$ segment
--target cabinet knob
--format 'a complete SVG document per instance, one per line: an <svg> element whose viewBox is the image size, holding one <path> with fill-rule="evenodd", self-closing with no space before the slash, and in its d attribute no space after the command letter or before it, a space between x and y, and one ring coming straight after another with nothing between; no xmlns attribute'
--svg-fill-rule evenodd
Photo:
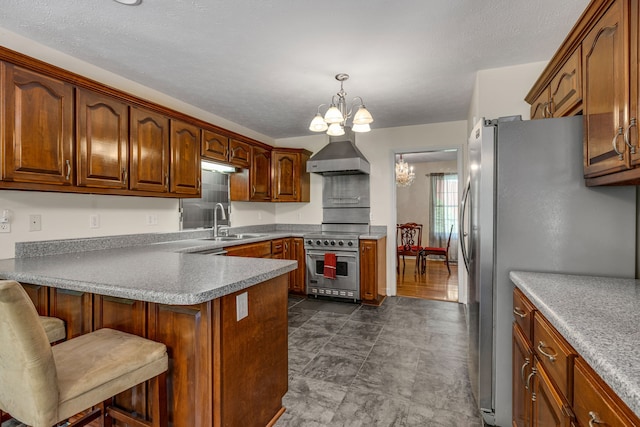
<svg viewBox="0 0 640 427"><path fill-rule="evenodd" d="M123 183L126 184L127 184L128 178L128 173L126 168L122 168L122 175Z"/></svg>
<svg viewBox="0 0 640 427"><path fill-rule="evenodd" d="M596 412L592 411L591 411L588 413L590 417L589 423L589 427L594 427L596 423L597 424L603 424L603 422L599 417L599 416Z"/></svg>
<svg viewBox="0 0 640 427"><path fill-rule="evenodd" d="M66 174L65 178L68 182L70 180L71 170L70 160L67 159L65 162L66 164Z"/></svg>

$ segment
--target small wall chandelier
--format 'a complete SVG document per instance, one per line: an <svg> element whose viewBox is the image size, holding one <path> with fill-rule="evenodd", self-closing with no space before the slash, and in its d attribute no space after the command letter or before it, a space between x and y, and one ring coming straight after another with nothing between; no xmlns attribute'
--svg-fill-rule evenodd
<svg viewBox="0 0 640 427"><path fill-rule="evenodd" d="M352 102L351 108L347 109L345 98L347 94L343 88L343 82L349 78L349 74L341 73L335 76L336 80L340 81L340 91L332 97L332 101L323 118L320 112L320 108L327 104L321 104L318 108L317 114L310 123L309 130L316 132L325 132L331 136L340 136L345 134L344 128L348 119L351 118L354 107L359 107L353 118L352 123L352 131L357 132L370 132L370 124L374 121L371 115L366 108L361 97L355 97Z"/></svg>
<svg viewBox="0 0 640 427"><path fill-rule="evenodd" d="M395 174L397 186L402 187L408 187L413 183L415 179L415 175L413 166L410 167L403 159L401 154L399 160L395 166Z"/></svg>

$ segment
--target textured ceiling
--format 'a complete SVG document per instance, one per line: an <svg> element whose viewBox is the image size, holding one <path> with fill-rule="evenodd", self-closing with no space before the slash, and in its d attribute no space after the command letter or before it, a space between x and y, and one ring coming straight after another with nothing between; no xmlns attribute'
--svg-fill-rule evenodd
<svg viewBox="0 0 640 427"><path fill-rule="evenodd" d="M109 0L1 0L0 26L8 30L137 82L273 138L309 135L307 127L319 104L329 102L340 86L333 75L343 72L352 76L345 84L348 99L360 95L375 118L372 129L466 119L476 71L550 59L587 4L588 0L323 0L143 0L140 6L124 6Z"/></svg>

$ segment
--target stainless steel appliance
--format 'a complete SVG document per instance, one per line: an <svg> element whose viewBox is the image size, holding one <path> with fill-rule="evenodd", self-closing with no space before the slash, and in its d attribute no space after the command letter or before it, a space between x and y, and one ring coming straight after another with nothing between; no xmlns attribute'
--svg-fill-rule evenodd
<svg viewBox="0 0 640 427"><path fill-rule="evenodd" d="M358 235L326 232L319 234L310 234L305 236L307 291L309 295L349 299L356 301L360 299L359 272L359 244ZM326 253L334 253L336 257L336 279L324 278L324 259Z"/></svg>
<svg viewBox="0 0 640 427"><path fill-rule="evenodd" d="M344 137L331 137L331 142L311 158L307 163L307 171L323 174L323 221L320 233L304 235L305 244L307 273L306 278L306 293L315 296L328 296L356 301L360 299L360 274L359 235L369 233L370 202L369 185L369 163L355 146L353 133L347 128ZM335 253L337 262L335 279L324 277L324 262L326 253Z"/></svg>
<svg viewBox="0 0 640 427"><path fill-rule="evenodd" d="M524 270L624 277L634 277L635 269L636 204L635 187L587 188L584 183L582 146L583 124L582 116L554 119L522 121L519 116L495 120L482 120L474 127L469 140L469 158L470 180L461 205L461 226L468 215L468 229L460 232L460 236L467 236L468 243L463 245L463 252L468 271L467 312L469 339L469 373L474 394L487 423L500 426L511 426L512 296L513 286L508 276L510 270Z"/></svg>

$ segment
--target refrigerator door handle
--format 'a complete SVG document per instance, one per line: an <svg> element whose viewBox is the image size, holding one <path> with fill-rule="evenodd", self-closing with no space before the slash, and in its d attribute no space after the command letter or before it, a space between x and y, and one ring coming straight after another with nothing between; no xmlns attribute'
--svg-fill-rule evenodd
<svg viewBox="0 0 640 427"><path fill-rule="evenodd" d="M469 272L469 257L465 241L465 237L469 235L465 230L464 224L465 222L464 220L468 202L469 201L470 187L471 183L469 178L461 200L459 216L459 232L461 249L464 262L467 272Z"/></svg>

